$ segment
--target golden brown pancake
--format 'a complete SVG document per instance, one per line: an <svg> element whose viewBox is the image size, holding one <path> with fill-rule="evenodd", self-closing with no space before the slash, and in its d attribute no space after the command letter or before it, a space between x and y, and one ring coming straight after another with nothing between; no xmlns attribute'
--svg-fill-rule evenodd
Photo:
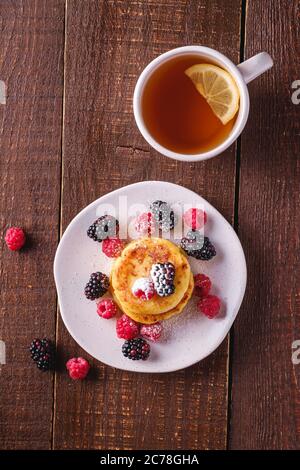
<svg viewBox="0 0 300 470"><path fill-rule="evenodd" d="M121 255L114 264L111 271L111 284L114 295L123 312L132 317L138 315L146 316L151 315L156 316L176 308L183 298L189 286L191 272L189 264L187 259L178 246L168 240L157 238L142 238L131 242L126 246ZM144 301L134 296L131 289L135 281L140 278L149 276L152 265L156 263L165 263L170 262L175 266L175 280L174 278L175 291L172 295L165 297L161 297L156 295L150 300Z"/></svg>
<svg viewBox="0 0 300 470"><path fill-rule="evenodd" d="M150 324L170 318L175 315L182 313L192 295L194 287L194 281L192 273L190 275L190 280L188 288L183 297L177 306L170 310L166 312L159 314L143 314L141 313L137 314L133 314L130 312L124 312L134 320L140 323L146 324ZM113 288L110 288L112 294L116 302L122 310L122 308L114 294Z"/></svg>

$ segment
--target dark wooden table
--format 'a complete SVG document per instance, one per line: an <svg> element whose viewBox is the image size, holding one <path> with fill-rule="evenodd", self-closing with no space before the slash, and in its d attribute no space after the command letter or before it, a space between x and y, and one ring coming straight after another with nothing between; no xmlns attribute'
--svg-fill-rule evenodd
<svg viewBox="0 0 300 470"><path fill-rule="evenodd" d="M7 86L6 105L0 105L0 167L1 189L0 208L1 234L11 225L22 225L30 236L30 242L21 253L8 252L1 236L0 279L0 339L6 343L6 365L0 366L0 449L150 449L242 449L295 449L300 447L300 366L292 362L292 343L300 338L300 278L299 259L300 107L292 103L292 83L300 77L299 61L300 7L298 0L98 0L0 0L0 78ZM249 276L246 296L232 331L215 353L197 365L175 373L156 375L135 375L108 367L94 360L78 347L64 327L59 314L52 270L54 254L61 234L77 212L99 196L127 184L148 179L175 182L196 191L213 204L236 229L245 250ZM203 163L184 163L164 158L148 146L137 130L132 113L132 96L137 77L148 62L163 51L186 44L202 44L218 49L237 63L262 50L269 52L275 64L272 70L250 84L251 107L249 120L240 140L221 156ZM34 336L47 336L56 341L59 353L58 367L55 373L41 374L29 361L28 346ZM65 361L73 355L88 357L94 367L89 379L79 383L70 381L64 369Z"/></svg>

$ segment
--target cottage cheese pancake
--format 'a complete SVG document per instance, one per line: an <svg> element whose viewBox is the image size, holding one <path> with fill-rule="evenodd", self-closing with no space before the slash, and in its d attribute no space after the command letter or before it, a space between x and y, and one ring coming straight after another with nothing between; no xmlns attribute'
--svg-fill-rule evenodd
<svg viewBox="0 0 300 470"><path fill-rule="evenodd" d="M183 297L177 306L170 310L166 312L159 314L148 314L140 313L124 312L134 320L140 323L147 324L151 324L168 319L174 316L179 314L183 311L191 297L193 292L194 286L194 281L193 276L194 275L190 274L190 279L188 288ZM112 288L111 287L111 292L117 304L122 308L117 299Z"/></svg>
<svg viewBox="0 0 300 470"><path fill-rule="evenodd" d="M115 297L124 313L130 315L158 315L169 311L177 306L183 298L189 286L191 271L188 261L185 255L181 252L180 248L168 240L157 238L145 238L132 241L123 251L121 255L116 261L112 268L111 275L111 286ZM132 292L132 286L137 279L149 276L152 265L156 263L168 263L172 263L175 268L175 277L174 282L175 290L172 295L165 297L161 297L156 295L150 300L144 301L134 296Z"/></svg>

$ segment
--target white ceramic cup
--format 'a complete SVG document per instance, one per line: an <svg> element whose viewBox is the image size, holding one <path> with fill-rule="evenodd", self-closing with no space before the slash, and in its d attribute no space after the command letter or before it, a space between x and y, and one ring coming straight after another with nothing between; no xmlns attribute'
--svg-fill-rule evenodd
<svg viewBox="0 0 300 470"><path fill-rule="evenodd" d="M156 150L167 157L183 161L202 161L217 156L230 146L240 135L246 124L249 112L249 97L247 84L273 66L273 61L268 53L262 52L245 61L237 66L225 56L216 50L202 46L184 46L169 51L159 56L147 65L141 74L138 80L134 91L133 104L134 115L138 127L145 140ZM143 90L149 78L156 69L164 63L178 55L199 55L201 59L205 58L228 71L233 77L239 89L240 97L240 103L238 115L232 130L225 141L216 147L209 151L195 154L185 154L172 151L159 144L148 131L143 119L141 106Z"/></svg>

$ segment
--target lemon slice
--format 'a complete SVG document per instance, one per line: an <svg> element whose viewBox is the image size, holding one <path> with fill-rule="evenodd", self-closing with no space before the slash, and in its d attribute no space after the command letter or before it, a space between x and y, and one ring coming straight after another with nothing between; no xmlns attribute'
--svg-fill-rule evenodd
<svg viewBox="0 0 300 470"><path fill-rule="evenodd" d="M196 64L185 70L185 74L191 79L199 93L204 97L214 113L221 121L225 126L235 115L239 108L239 92L235 82L231 75L223 69L217 66L210 64Z"/></svg>

